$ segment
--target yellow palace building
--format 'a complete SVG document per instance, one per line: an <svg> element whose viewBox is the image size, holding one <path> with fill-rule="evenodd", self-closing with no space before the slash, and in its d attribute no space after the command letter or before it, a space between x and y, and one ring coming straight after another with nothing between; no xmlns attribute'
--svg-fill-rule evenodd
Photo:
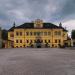
<svg viewBox="0 0 75 75"><path fill-rule="evenodd" d="M16 26L16 28L14 23L14 26L9 29L8 32L8 40L10 40L9 48L10 47L18 48L21 47L37 47L35 48L41 47L39 48L44 47L55 47L64 46L65 42L66 40L67 42L68 33L67 35L67 31L64 27L63 29L61 22L59 25L60 26L55 25L51 23L42 22L44 21L42 20L38 19L32 22L25 23L19 26Z"/></svg>

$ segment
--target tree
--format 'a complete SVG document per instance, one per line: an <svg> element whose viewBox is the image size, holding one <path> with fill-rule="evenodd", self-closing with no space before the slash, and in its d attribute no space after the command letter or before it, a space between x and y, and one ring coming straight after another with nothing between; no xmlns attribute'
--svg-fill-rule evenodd
<svg viewBox="0 0 75 75"><path fill-rule="evenodd" d="M71 38L74 39L75 39L75 30L72 30L71 34Z"/></svg>
<svg viewBox="0 0 75 75"><path fill-rule="evenodd" d="M2 31L2 39L4 40L8 40L8 31L4 29Z"/></svg>

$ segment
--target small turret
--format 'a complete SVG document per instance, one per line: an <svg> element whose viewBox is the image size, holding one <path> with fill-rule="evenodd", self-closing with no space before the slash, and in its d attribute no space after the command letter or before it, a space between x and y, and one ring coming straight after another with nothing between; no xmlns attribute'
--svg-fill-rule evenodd
<svg viewBox="0 0 75 75"><path fill-rule="evenodd" d="M62 23L60 21L59 27L62 27Z"/></svg>
<svg viewBox="0 0 75 75"><path fill-rule="evenodd" d="M16 27L14 26L16 25L14 21L13 27Z"/></svg>

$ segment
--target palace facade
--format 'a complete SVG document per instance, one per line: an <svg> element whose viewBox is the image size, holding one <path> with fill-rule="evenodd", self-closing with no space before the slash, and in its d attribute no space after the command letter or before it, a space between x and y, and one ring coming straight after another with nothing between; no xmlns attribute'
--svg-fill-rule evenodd
<svg viewBox="0 0 75 75"><path fill-rule="evenodd" d="M52 48L56 47L63 46L65 45L65 41L67 41L68 34L66 29L62 27L62 25L60 22L59 26L55 25L55 24L43 22L43 20L38 19L32 22L25 23L19 26L15 26L15 23L14 26L9 29L8 32L8 39L10 42L9 47L19 48L20 47L37 47L35 48L42 47L54 47Z"/></svg>

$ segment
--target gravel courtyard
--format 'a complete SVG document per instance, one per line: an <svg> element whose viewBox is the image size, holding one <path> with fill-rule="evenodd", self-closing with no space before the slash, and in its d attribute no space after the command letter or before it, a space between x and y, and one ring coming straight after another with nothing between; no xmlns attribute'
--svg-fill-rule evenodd
<svg viewBox="0 0 75 75"><path fill-rule="evenodd" d="M44 48L40 48L36 49L38 48L34 48L28 49L21 48L17 49L0 49L0 75L75 75L75 50L62 49Z"/></svg>

